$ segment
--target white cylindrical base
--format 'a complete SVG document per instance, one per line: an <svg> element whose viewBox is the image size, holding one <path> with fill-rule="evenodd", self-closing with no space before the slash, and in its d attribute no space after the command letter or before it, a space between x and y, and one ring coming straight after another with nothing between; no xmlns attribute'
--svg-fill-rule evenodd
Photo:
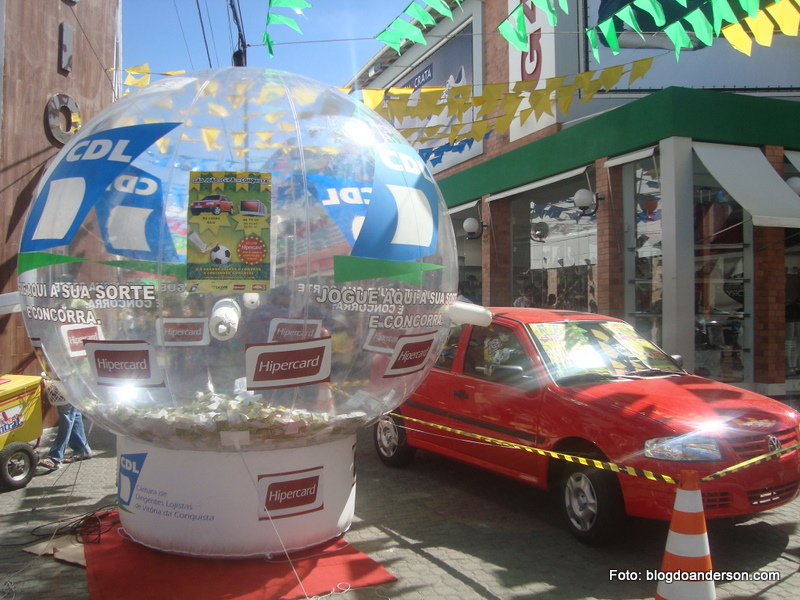
<svg viewBox="0 0 800 600"><path fill-rule="evenodd" d="M352 521L355 504L355 480L354 451L356 439L353 434L326 444L291 449L241 452L186 451L161 448L122 436L118 437L118 500L121 524L131 538L146 546L170 552L207 556L240 557L275 554L309 547L337 537L348 529Z"/></svg>

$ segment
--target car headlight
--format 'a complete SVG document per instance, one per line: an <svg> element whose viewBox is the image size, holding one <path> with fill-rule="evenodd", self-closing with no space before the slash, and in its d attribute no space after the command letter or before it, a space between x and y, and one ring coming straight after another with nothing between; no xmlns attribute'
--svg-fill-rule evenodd
<svg viewBox="0 0 800 600"><path fill-rule="evenodd" d="M684 436L663 437L650 439L645 442L645 456L654 459L676 461L720 461L723 457L717 439L709 436L688 435Z"/></svg>

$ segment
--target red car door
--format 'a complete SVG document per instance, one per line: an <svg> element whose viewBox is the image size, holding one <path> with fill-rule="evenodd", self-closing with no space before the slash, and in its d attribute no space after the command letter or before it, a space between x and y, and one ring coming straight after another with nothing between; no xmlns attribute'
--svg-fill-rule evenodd
<svg viewBox="0 0 800 600"><path fill-rule="evenodd" d="M463 355L462 369L454 373L448 400L449 426L462 431L526 446L538 446L538 421L544 389L538 358L522 324L512 321L502 324L495 322L487 327L472 326ZM538 465L543 459L536 453L502 446L464 435L451 435L450 446L463 459L480 466L533 483L537 482L540 472Z"/></svg>

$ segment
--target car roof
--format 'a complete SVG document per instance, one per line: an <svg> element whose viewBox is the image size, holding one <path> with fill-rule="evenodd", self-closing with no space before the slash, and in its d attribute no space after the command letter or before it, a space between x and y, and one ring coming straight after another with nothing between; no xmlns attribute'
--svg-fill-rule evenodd
<svg viewBox="0 0 800 600"><path fill-rule="evenodd" d="M619 319L595 313L567 310L546 309L536 308L506 307L485 307L496 316L500 316L518 320L526 323L555 322L582 320L621 321Z"/></svg>

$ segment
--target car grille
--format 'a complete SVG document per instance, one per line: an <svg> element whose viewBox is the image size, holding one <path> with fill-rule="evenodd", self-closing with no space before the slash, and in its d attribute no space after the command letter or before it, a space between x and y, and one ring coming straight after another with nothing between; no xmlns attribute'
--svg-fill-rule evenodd
<svg viewBox="0 0 800 600"><path fill-rule="evenodd" d="M755 490L748 491L747 495L751 505L758 506L763 506L788 500L792 498L797 491L800 480L794 480L794 481L776 486Z"/></svg>
<svg viewBox="0 0 800 600"><path fill-rule="evenodd" d="M791 428L783 431L771 434L760 434L727 438L728 442L741 460L746 460L769 452L768 443L768 438L773 435L780 441L782 449L798 442L798 432L796 428Z"/></svg>
<svg viewBox="0 0 800 600"><path fill-rule="evenodd" d="M710 510L727 508L731 505L732 495L730 492L724 491L722 492L704 492L702 495L704 510Z"/></svg>

